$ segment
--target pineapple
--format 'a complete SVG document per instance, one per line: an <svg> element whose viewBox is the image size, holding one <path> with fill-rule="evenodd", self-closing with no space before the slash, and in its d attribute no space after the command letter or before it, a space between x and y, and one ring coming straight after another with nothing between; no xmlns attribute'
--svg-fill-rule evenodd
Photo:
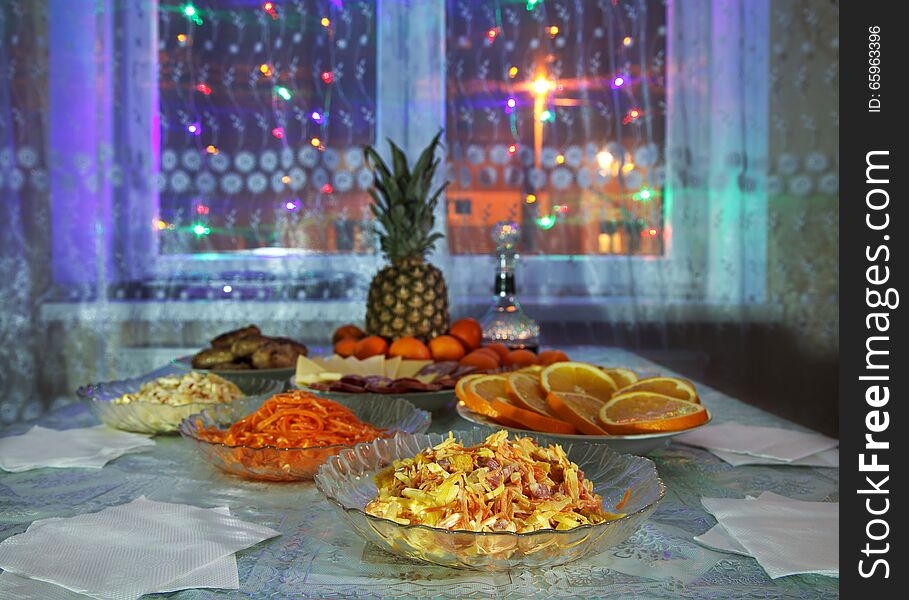
<svg viewBox="0 0 909 600"><path fill-rule="evenodd" d="M371 281L367 298L366 333L392 338L414 336L425 340L446 333L449 327L449 310L447 288L442 272L425 259L443 234L433 231L435 207L448 182L431 192L433 178L440 161L434 155L443 132L439 131L422 153L411 171L403 151L389 140L392 154L392 169L386 164L373 147L365 146L364 151L367 163L374 171L374 187L369 191L374 201L370 207L376 219L382 253L390 264L381 269Z"/></svg>

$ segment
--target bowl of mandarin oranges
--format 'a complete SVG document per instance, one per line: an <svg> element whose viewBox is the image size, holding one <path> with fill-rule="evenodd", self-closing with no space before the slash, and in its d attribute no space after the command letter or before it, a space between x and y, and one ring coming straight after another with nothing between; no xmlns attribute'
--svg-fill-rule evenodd
<svg viewBox="0 0 909 600"><path fill-rule="evenodd" d="M291 379L291 386L317 393L322 397L373 402L392 397L404 397L418 408L431 411L441 411L452 407L457 403L456 387L461 380L469 376L512 372L568 359L564 352L548 351L537 354L525 349L510 349L502 343L483 343L481 326L475 319L465 318L454 322L444 334L425 338L410 336L391 338L368 334L355 324L347 324L336 329L332 337L332 354L319 357L299 357L296 372Z"/></svg>

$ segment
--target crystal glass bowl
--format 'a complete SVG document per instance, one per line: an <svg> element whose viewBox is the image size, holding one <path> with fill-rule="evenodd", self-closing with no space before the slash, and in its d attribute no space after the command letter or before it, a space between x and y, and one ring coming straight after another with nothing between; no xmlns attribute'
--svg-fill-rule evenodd
<svg viewBox="0 0 909 600"><path fill-rule="evenodd" d="M550 567L599 553L625 540L653 511L666 491L654 464L647 458L619 454L604 446L580 442L568 442L561 444L571 460L576 463L594 485L594 491L602 496L604 509L613 511L627 489L631 494L622 509L623 518L568 530L542 530L528 533L452 531L420 525L404 525L368 514L362 509L378 494L373 476L396 459L412 457L426 448L441 443L447 436L438 433L400 436L357 445L328 460L315 475L316 487L339 509L346 520L363 538L390 552L410 558L449 567L490 571ZM487 438L489 431L474 430L453 433L465 446L478 444Z"/></svg>
<svg viewBox="0 0 909 600"><path fill-rule="evenodd" d="M177 406L147 402L133 402L126 404L116 404L111 401L127 393L136 392L142 384L166 375L183 374L185 370L169 367L136 378L92 384L78 388L76 394L101 422L110 427L133 432L156 434L176 432L181 421L193 414L206 410L217 415L233 414L237 409L251 412L257 409L267 398L283 389L283 382L262 378L249 378L237 385L246 396L228 404L202 403L192 403Z"/></svg>
<svg viewBox="0 0 909 600"><path fill-rule="evenodd" d="M230 446L224 443L207 441L199 436L200 428L216 427L224 430L251 411L242 412L238 411L231 415L206 411L183 420L179 427L180 434L193 444L198 454L205 460L221 470L234 475L250 479L273 481L294 481L312 479L317 469L329 458L351 446L337 445L304 448L280 448L272 446L257 448L245 446ZM380 404L355 404L335 400L351 409L358 419L399 434L424 433L432 420L429 413L416 408L404 399L393 398Z"/></svg>

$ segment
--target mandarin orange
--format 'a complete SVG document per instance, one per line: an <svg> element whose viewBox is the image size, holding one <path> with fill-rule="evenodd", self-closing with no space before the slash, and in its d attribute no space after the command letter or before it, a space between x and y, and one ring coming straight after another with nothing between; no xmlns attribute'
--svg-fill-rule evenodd
<svg viewBox="0 0 909 600"><path fill-rule="evenodd" d="M499 366L498 360L490 356L488 352L475 351L468 354L459 360L459 365L471 366L475 367L479 370L484 371L489 371L497 369Z"/></svg>
<svg viewBox="0 0 909 600"><path fill-rule="evenodd" d="M432 358L429 348L420 340L414 337L403 337L394 340L388 348L387 353L387 357L393 357L400 356L405 359L416 360L428 360Z"/></svg>
<svg viewBox="0 0 909 600"><path fill-rule="evenodd" d="M504 366L526 366L538 364L538 359L537 355L530 351L525 349L520 349L516 350L513 350L504 358Z"/></svg>
<svg viewBox="0 0 909 600"><path fill-rule="evenodd" d="M354 351L354 356L358 359L362 360L374 356L385 354L388 349L388 344L385 339L379 336L369 336L362 339L357 342Z"/></svg>
<svg viewBox="0 0 909 600"><path fill-rule="evenodd" d="M358 342L358 340L351 338L343 338L334 344L334 353L345 358L353 355Z"/></svg>
<svg viewBox="0 0 909 600"><path fill-rule="evenodd" d="M510 350L508 347L501 343L490 343L490 344L483 345L481 349L487 349L492 350L497 353L502 361L504 361L506 356L509 354Z"/></svg>
<svg viewBox="0 0 909 600"><path fill-rule="evenodd" d="M558 350L546 350L539 353L539 364L546 366L559 362L567 362L571 359L562 351Z"/></svg>
<svg viewBox="0 0 909 600"><path fill-rule="evenodd" d="M479 348L482 342L482 329L478 321L472 318L465 318L457 321L451 325L449 333L461 341L468 352Z"/></svg>
<svg viewBox="0 0 909 600"><path fill-rule="evenodd" d="M462 344L456 337L448 335L441 335L429 341L429 349L433 359L437 361L455 361L459 360L465 356L465 350Z"/></svg>
<svg viewBox="0 0 909 600"><path fill-rule="evenodd" d="M352 324L346 324L336 329L332 337L332 343L334 344L341 340L349 338L356 340L359 340L366 336L365 332L358 327Z"/></svg>

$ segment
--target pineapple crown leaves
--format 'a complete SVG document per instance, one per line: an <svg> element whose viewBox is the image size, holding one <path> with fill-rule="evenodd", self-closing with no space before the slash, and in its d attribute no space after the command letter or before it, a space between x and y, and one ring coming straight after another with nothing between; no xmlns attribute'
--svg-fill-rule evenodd
<svg viewBox="0 0 909 600"><path fill-rule="evenodd" d="M364 153L367 165L372 169L374 177L373 187L369 191L373 201L369 208L379 224L379 234L382 252L390 262L399 262L410 259L421 260L435 248L435 242L445 236L441 233L432 231L435 223L434 213L440 197L450 182L446 181L435 190L431 189L436 170L442 159L435 158L435 152L440 143L442 132L441 128L410 170L406 155L393 141L389 140L392 162L390 167L372 146L364 146Z"/></svg>

